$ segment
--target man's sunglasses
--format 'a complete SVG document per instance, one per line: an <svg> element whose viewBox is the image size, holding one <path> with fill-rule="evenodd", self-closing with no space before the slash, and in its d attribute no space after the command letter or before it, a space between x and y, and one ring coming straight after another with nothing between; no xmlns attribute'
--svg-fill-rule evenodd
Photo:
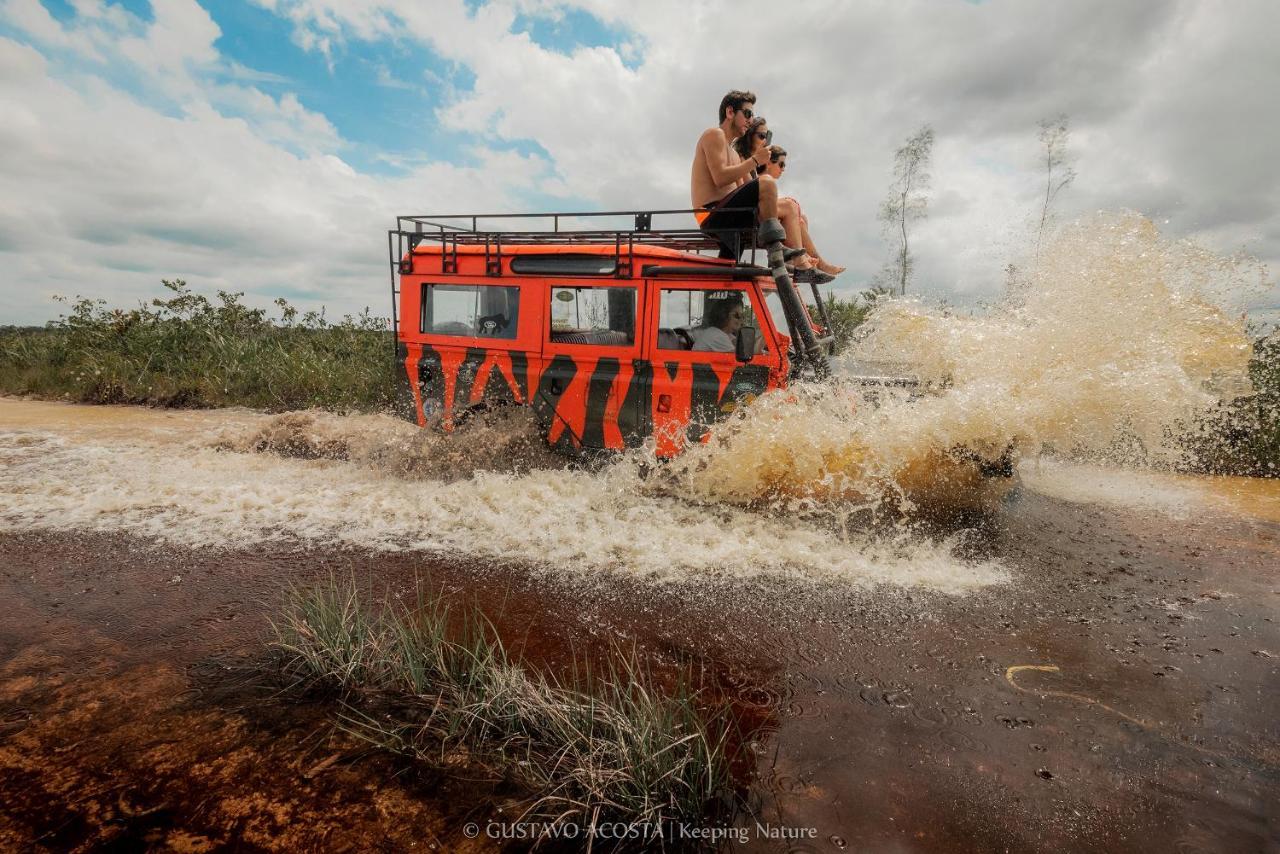
<svg viewBox="0 0 1280 854"><path fill-rule="evenodd" d="M752 108L743 108L738 111L741 113L748 119L753 118L754 114Z"/></svg>

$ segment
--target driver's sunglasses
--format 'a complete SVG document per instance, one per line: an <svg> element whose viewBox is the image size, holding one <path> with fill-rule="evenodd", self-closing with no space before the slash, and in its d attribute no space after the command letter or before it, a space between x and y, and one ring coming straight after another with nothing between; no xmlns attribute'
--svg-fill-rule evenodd
<svg viewBox="0 0 1280 854"><path fill-rule="evenodd" d="M754 114L752 108L743 108L739 110L747 119L753 118Z"/></svg>

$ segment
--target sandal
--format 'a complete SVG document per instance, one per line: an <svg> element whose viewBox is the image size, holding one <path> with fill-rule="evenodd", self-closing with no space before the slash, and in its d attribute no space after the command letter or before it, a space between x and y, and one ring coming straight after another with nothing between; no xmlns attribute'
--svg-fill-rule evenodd
<svg viewBox="0 0 1280 854"><path fill-rule="evenodd" d="M835 276L831 274L815 268L809 268L794 272L793 278L796 283L820 284L825 284L835 280Z"/></svg>

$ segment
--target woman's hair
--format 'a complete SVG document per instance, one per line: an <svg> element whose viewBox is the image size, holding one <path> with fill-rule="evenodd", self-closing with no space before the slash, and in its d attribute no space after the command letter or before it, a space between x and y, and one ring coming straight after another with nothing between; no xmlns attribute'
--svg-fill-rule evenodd
<svg viewBox="0 0 1280 854"><path fill-rule="evenodd" d="M750 121L746 130L733 144L736 151L743 160L750 159L752 152L752 144L754 140L754 136L757 132L759 128L767 124L767 120L763 117L759 116L755 116Z"/></svg>
<svg viewBox="0 0 1280 854"><path fill-rule="evenodd" d="M769 149L770 153L770 162L776 162L781 158L787 155L787 151L781 145L771 145Z"/></svg>
<svg viewBox="0 0 1280 854"><path fill-rule="evenodd" d="M732 310L742 308L743 302L740 297L733 296L711 302L707 308L704 323L706 327L723 328L727 323Z"/></svg>

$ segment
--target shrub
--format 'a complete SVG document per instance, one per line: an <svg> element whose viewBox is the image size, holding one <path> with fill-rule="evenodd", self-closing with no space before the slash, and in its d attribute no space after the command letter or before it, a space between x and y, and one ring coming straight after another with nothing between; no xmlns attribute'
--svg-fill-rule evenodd
<svg viewBox="0 0 1280 854"><path fill-rule="evenodd" d="M191 291L182 279L162 281L170 296L128 311L107 308L104 301L85 298L66 300L70 311L41 329L0 331L0 391L100 403L132 403L184 407L239 405L275 411L303 408L376 410L388 407L394 399L393 338L384 320L365 313L330 324L321 312L300 313L283 299L276 300L282 318L273 322L262 309L252 309L239 302L244 294L219 291L216 302Z"/></svg>

